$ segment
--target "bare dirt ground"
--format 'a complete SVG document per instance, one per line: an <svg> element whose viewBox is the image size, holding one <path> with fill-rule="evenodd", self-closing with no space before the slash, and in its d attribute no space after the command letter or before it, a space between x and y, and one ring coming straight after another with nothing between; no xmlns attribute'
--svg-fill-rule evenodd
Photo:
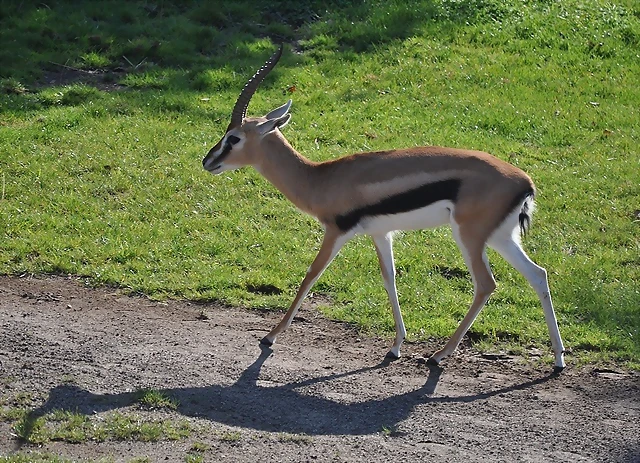
<svg viewBox="0 0 640 463"><path fill-rule="evenodd" d="M400 361L383 361L391 340L365 338L351 327L321 318L310 304L272 349L259 346L259 340L282 315L173 300L164 304L124 295L116 289L90 289L74 278L0 278L0 404L10 405L20 397L30 397L37 414L57 409L76 411L97 419L108 412L142 413L132 401L132 391L147 388L161 389L180 402L176 410L144 411L145 416L193 422L199 431L184 439L149 442L111 440L76 444L54 441L39 447L17 440L10 422L0 423L0 456L14 452L47 451L67 458L130 461L136 457L148 457L149 461L184 461L195 441L206 444L205 461L236 462L275 461L377 461L634 462L640 461L640 373L620 370L570 366L559 376L551 374L551 367L512 356L481 355L469 348L463 348L440 368L427 366L422 358L437 346L423 343L408 344Z"/></svg>

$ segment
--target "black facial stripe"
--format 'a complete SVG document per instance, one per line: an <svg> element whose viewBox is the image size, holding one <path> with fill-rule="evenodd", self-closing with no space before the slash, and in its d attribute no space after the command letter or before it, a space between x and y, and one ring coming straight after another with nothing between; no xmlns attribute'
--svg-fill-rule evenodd
<svg viewBox="0 0 640 463"><path fill-rule="evenodd" d="M218 163L222 163L230 153L232 149L233 145L234 145L240 141L240 138L233 135L229 135L226 140L224 147L221 153L216 160Z"/></svg>
<svg viewBox="0 0 640 463"><path fill-rule="evenodd" d="M365 217L385 215L392 215L407 212L424 207L441 200L445 200L456 201L461 183L460 179L449 179L423 185L414 189L392 196L383 199L379 202L371 205L367 205L336 217L335 221L338 227L343 231L347 231L353 228Z"/></svg>
<svg viewBox="0 0 640 463"><path fill-rule="evenodd" d="M225 159L230 153L232 149L232 144L231 144L227 141L224 146L223 150L216 160L217 163L222 163Z"/></svg>

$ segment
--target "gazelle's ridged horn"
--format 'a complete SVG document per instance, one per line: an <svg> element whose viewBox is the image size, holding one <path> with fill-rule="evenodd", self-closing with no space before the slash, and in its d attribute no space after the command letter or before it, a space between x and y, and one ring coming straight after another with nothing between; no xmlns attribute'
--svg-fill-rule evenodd
<svg viewBox="0 0 640 463"><path fill-rule="evenodd" d="M230 127L235 127L240 125L245 116L248 105L253 95L260 84L278 62L282 54L283 46L281 43L279 48L249 80L245 85L234 107L231 118Z"/></svg>

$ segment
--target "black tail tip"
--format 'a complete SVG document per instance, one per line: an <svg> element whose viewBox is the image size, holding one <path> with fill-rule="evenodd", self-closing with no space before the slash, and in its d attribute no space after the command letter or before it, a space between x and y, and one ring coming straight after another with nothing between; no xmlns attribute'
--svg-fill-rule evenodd
<svg viewBox="0 0 640 463"><path fill-rule="evenodd" d="M527 234L531 224L531 217L532 213L531 208L531 204L534 198L534 191L532 190L527 192L524 198L524 202L523 203L518 217L519 221L520 231L523 236Z"/></svg>

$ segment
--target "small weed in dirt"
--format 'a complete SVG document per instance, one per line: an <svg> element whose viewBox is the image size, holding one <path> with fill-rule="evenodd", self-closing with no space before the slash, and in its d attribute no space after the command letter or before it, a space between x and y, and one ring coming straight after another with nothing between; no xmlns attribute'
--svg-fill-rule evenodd
<svg viewBox="0 0 640 463"><path fill-rule="evenodd" d="M50 440L45 425L45 417L37 417L30 413L26 413L13 427L13 430L16 436L22 441L34 444L41 444Z"/></svg>
<svg viewBox="0 0 640 463"><path fill-rule="evenodd" d="M95 429L89 418L85 415L80 414L67 411L57 410L43 416L38 416L23 410L22 415L14 426L14 433L22 440L34 444L41 444L52 440L69 442L70 443L83 443L93 438Z"/></svg>
<svg viewBox="0 0 640 463"><path fill-rule="evenodd" d="M16 377L14 376L7 376L0 379L0 384L4 386L8 386L12 384L12 383L16 381ZM4 175L3 173L3 177L4 179Z"/></svg>
<svg viewBox="0 0 640 463"><path fill-rule="evenodd" d="M120 440L150 442L156 442L160 440L177 440L188 437L192 433L192 428L187 420L176 422L168 420L150 420L146 421L138 415L126 415L119 413L114 413L107 416L101 426L96 426L96 431L94 439L99 441L110 440Z"/></svg>
<svg viewBox="0 0 640 463"><path fill-rule="evenodd" d="M389 426L383 425L382 428L382 434L386 437L398 437L400 436L404 434L398 430L395 426Z"/></svg>
<svg viewBox="0 0 640 463"><path fill-rule="evenodd" d="M170 397L165 393L161 391L150 389L143 389L135 393L135 400L143 407L150 410L165 408L173 410L176 410L179 404L177 400Z"/></svg>
<svg viewBox="0 0 640 463"><path fill-rule="evenodd" d="M185 457L185 463L203 463L204 461L204 455L203 455L199 453L188 453Z"/></svg>
<svg viewBox="0 0 640 463"><path fill-rule="evenodd" d="M232 444L236 444L237 443L241 440L242 436L240 432L238 431L226 431L225 432L221 432L218 436L221 441Z"/></svg>
<svg viewBox="0 0 640 463"><path fill-rule="evenodd" d="M14 401L13 401L15 405L22 406L26 406L30 405L33 401L33 397L31 393L27 392L20 392L15 396Z"/></svg>
<svg viewBox="0 0 640 463"><path fill-rule="evenodd" d="M74 384L76 383L76 379L73 375L67 374L65 375L63 375L60 380L62 384Z"/></svg>
<svg viewBox="0 0 640 463"><path fill-rule="evenodd" d="M60 423L54 429L50 429L50 440L54 440L63 441L71 443L81 443L86 442L92 438L94 427L88 416L82 414L57 410L47 416L47 421L51 423Z"/></svg>
<svg viewBox="0 0 640 463"><path fill-rule="evenodd" d="M203 453L210 449L210 446L204 443L197 441L192 444L192 445L190 449L190 452L198 452Z"/></svg>
<svg viewBox="0 0 640 463"><path fill-rule="evenodd" d="M0 421L4 421L9 422L16 421L22 419L28 413L26 409L18 407L2 407L0 410Z"/></svg>
<svg viewBox="0 0 640 463"><path fill-rule="evenodd" d="M200 463L204 462L204 454L210 447L206 444L201 442L196 441L192 445L185 457L185 463Z"/></svg>

